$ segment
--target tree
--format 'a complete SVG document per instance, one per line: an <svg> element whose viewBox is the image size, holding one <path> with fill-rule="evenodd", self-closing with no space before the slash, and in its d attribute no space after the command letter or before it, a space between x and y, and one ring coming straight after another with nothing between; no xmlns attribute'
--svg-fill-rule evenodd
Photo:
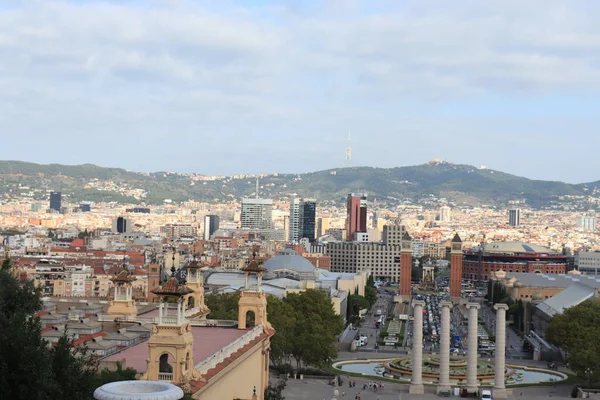
<svg viewBox="0 0 600 400"><path fill-rule="evenodd" d="M285 397L283 395L283 390L285 389L287 382L286 380L281 380L273 387L270 382L269 385L265 390L264 396L264 400L285 400Z"/></svg>
<svg viewBox="0 0 600 400"><path fill-rule="evenodd" d="M296 321L296 315L292 306L286 302L274 296L267 297L268 306L268 320L276 331L275 335L271 338L271 350L270 354L272 363L278 366L284 363L286 356L291 354L293 338Z"/></svg>
<svg viewBox="0 0 600 400"><path fill-rule="evenodd" d="M570 367L580 378L587 378L586 369L592 371L592 379L597 380L600 378L600 337L597 333L598 326L600 326L600 303L596 300L588 300L576 306L566 309L563 313L555 315L546 329L546 337L550 343L555 345L568 353L568 359Z"/></svg>
<svg viewBox="0 0 600 400"><path fill-rule="evenodd" d="M118 362L117 361L115 370L109 370L108 368L104 368L97 376L97 380L95 386L98 387L103 385L107 383L126 380L136 380L137 371L133 368L129 367L125 368L124 369L122 363Z"/></svg>
<svg viewBox="0 0 600 400"><path fill-rule="evenodd" d="M3 261L2 262L1 269L5 271L8 271L12 269L12 264L11 260L8 255L8 251Z"/></svg>
<svg viewBox="0 0 600 400"><path fill-rule="evenodd" d="M357 294L348 296L347 304L347 317L349 321L353 323L357 323L360 319L359 314L360 310L365 309L369 309L371 306L370 302L364 297Z"/></svg>
<svg viewBox="0 0 600 400"><path fill-rule="evenodd" d="M211 311L208 316L209 319L236 320L238 319L238 307L240 295L239 291L234 293L220 294L221 295L213 294L205 295L205 303Z"/></svg>

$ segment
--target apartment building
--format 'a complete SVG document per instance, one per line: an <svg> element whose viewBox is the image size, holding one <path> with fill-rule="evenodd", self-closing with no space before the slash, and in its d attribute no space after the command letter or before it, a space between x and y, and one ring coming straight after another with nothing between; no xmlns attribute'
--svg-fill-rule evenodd
<svg viewBox="0 0 600 400"><path fill-rule="evenodd" d="M400 271L400 261L401 249L400 245L387 245L373 242L365 243L332 242L327 244L327 254L331 259L331 272L354 273L370 270L375 279L394 282L398 282Z"/></svg>
<svg viewBox="0 0 600 400"><path fill-rule="evenodd" d="M193 237L197 236L197 228L191 225L187 224L171 224L160 227L160 231L162 235L163 235L170 240L178 240L184 237Z"/></svg>

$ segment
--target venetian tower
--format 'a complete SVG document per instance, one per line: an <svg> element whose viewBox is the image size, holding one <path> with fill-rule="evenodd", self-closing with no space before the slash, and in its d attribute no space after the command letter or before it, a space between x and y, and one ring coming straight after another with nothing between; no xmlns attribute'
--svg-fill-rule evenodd
<svg viewBox="0 0 600 400"><path fill-rule="evenodd" d="M462 241L457 233L451 241L450 268L450 296L452 301L456 304L460 304L462 293L462 261L463 257L462 246Z"/></svg>
<svg viewBox="0 0 600 400"><path fill-rule="evenodd" d="M406 231L402 237L401 246L400 281L400 295L403 302L409 303L411 299L412 291L411 292L412 254L412 239Z"/></svg>
<svg viewBox="0 0 600 400"><path fill-rule="evenodd" d="M148 380L155 380L172 382L179 385L188 385L191 380L200 377L194 368L193 353L193 343L192 328L189 322L185 317L185 297L193 293L192 289L180 284L177 278L173 276L161 287L152 292L159 297L159 309L158 324L152 328L152 333L148 342L149 354L147 361L148 367L143 379Z"/></svg>
<svg viewBox="0 0 600 400"><path fill-rule="evenodd" d="M114 297L107 311L107 315L130 316L137 316L137 308L132 296L133 292L132 282L137 279L129 272L126 264L124 264L122 271L118 273L115 277L111 279L114 285Z"/></svg>
<svg viewBox="0 0 600 400"><path fill-rule="evenodd" d="M267 319L267 294L261 290L262 276L267 269L254 258L243 270L245 274L245 289L240 293L239 306L238 329L247 329L250 324L258 325L262 325L264 330L273 330ZM257 282L256 286L250 284L250 274L256 274L257 278ZM249 316L253 313L253 321Z"/></svg>
<svg viewBox="0 0 600 400"><path fill-rule="evenodd" d="M185 268L186 272L186 286L194 292L187 295L185 299L186 309L186 315L190 318L206 319L206 317L210 311L205 304L204 289L204 276L202 272L203 265L194 260L194 261L189 262Z"/></svg>

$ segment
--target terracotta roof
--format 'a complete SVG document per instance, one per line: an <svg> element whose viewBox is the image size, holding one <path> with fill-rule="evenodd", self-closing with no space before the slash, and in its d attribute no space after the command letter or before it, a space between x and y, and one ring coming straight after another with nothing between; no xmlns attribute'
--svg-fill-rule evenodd
<svg viewBox="0 0 600 400"><path fill-rule="evenodd" d="M242 269L245 272L252 272L259 273L267 271L267 268L257 261L258 260L253 259L252 261Z"/></svg>
<svg viewBox="0 0 600 400"><path fill-rule="evenodd" d="M206 266L205 264L197 261L191 261L191 262L187 264L185 268L190 269L198 269L202 268Z"/></svg>
<svg viewBox="0 0 600 400"><path fill-rule="evenodd" d="M161 287L153 290L152 293L163 296L183 296L190 293L193 293L193 290L184 285L180 285L178 280L176 277L172 277Z"/></svg>
<svg viewBox="0 0 600 400"><path fill-rule="evenodd" d="M110 280L116 283L129 283L136 280L127 270L123 269L117 276Z"/></svg>
<svg viewBox="0 0 600 400"><path fill-rule="evenodd" d="M205 374L200 377L201 378L190 382L192 394L197 392L207 385L211 378L217 375L225 369L244 354L255 346L263 341L267 338L273 336L275 332L274 330L266 330L266 331L228 357L222 362L216 365L216 367L211 369Z"/></svg>

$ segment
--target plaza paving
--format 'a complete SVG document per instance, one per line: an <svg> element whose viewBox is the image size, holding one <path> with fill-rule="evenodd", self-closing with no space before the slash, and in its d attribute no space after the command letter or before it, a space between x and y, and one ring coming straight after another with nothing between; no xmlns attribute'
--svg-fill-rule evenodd
<svg viewBox="0 0 600 400"><path fill-rule="evenodd" d="M349 388L346 380L343 386L339 388L340 394L339 399L348 399L353 400L359 392L361 396L361 400L391 400L432 399L442 399L435 394L435 387L426 387L426 394L421 396L411 395L408 394L408 385L402 385L390 383L384 383L384 389L375 392L371 389L363 390L363 385L369 380L358 378L351 378L356 381L356 388ZM333 387L329 385L327 381L321 380L306 380L302 381L290 379L288 382L284 395L286 400L328 400L332 399ZM553 387L545 387L523 388L513 389L513 392L509 399L518 399L537 400L553 398L558 399L569 399L572 385Z"/></svg>

